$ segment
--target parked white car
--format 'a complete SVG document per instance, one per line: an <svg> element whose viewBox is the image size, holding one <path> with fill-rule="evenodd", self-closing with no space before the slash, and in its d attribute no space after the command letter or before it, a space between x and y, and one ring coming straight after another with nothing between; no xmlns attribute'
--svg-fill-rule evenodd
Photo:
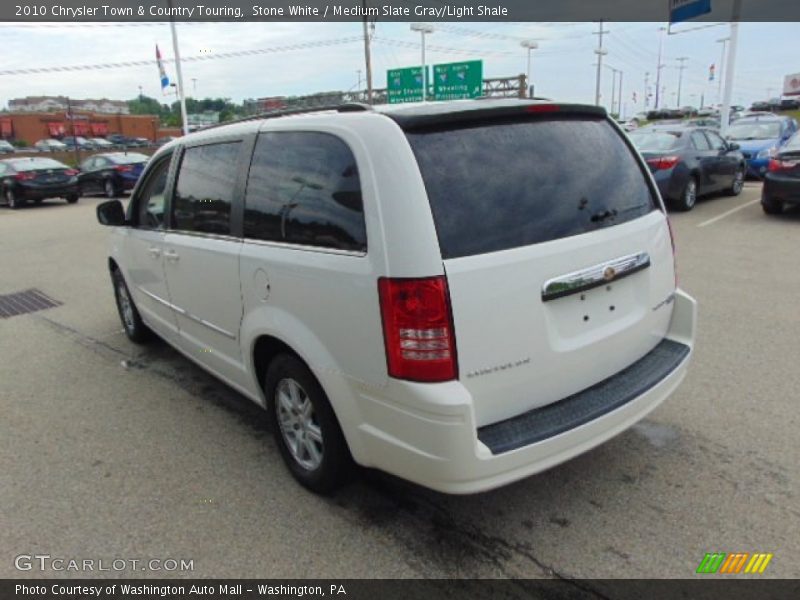
<svg viewBox="0 0 800 600"><path fill-rule="evenodd" d="M325 493L340 484L353 461L449 493L472 493L500 486L567 461L632 426L672 393L686 374L694 339L696 302L676 287L673 245L666 212L646 164L602 108L515 100L447 102L370 108L359 105L253 120L207 129L171 142L154 155L133 192L126 214L116 199L97 206L99 222L112 226L109 265L120 315L129 338L140 343L153 331L182 353L267 410L274 422L279 448L292 474L309 489Z"/></svg>
<svg viewBox="0 0 800 600"><path fill-rule="evenodd" d="M44 139L36 142L34 146L38 151L43 152L48 152L65 151L69 149L66 144L55 139Z"/></svg>

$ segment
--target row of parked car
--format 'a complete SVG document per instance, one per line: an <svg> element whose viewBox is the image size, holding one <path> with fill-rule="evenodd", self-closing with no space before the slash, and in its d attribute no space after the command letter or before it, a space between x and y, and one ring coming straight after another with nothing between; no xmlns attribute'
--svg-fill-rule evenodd
<svg viewBox="0 0 800 600"><path fill-rule="evenodd" d="M110 134L105 138L97 137L87 138L79 136L67 136L61 139L47 138L35 142L32 148L25 148L24 151L52 152L67 151L76 149L90 151L94 150L107 151L119 149L155 146L159 147L175 139L170 136L159 138L155 142L142 137L130 137L119 134ZM0 153L13 153L18 150L6 140L0 140Z"/></svg>
<svg viewBox="0 0 800 600"><path fill-rule="evenodd" d="M694 208L698 196L721 192L731 195L741 194L745 177L764 179L762 205L766 213L780 213L785 204L800 202L800 137L797 120L765 112L742 117L729 127L725 139L719 133L718 128L701 125L692 120L655 124L630 132L630 138L646 160L664 200L678 210L687 211Z"/></svg>
<svg viewBox="0 0 800 600"><path fill-rule="evenodd" d="M63 198L69 203L76 203L81 195L100 192L111 199L134 187L150 156L134 152L112 152L97 154L87 158L77 170L49 157L25 157L0 160L0 200L10 208L16 209L30 202L39 203L46 198L59 197Z"/></svg>

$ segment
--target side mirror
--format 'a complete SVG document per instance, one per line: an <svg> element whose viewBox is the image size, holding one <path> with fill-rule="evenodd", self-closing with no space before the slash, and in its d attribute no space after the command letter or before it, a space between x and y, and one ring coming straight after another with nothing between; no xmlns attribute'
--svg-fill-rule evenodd
<svg viewBox="0 0 800 600"><path fill-rule="evenodd" d="M740 145L737 143L730 142L728 145L728 149L731 151L739 150L740 149Z"/></svg>
<svg viewBox="0 0 800 600"><path fill-rule="evenodd" d="M97 205L96 210L97 218L100 224L107 226L123 226L126 224L125 215L122 203L118 200L110 200Z"/></svg>

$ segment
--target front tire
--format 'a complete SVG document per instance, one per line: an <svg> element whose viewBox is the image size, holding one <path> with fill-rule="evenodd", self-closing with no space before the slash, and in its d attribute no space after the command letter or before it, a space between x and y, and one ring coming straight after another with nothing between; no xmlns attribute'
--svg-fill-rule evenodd
<svg viewBox="0 0 800 600"><path fill-rule="evenodd" d="M301 485L318 494L328 494L345 483L352 466L349 450L336 417L325 394L315 376L299 358L290 354L280 354L270 364L264 377L264 388L267 398L268 409L277 443L283 459L290 472Z"/></svg>
<svg viewBox="0 0 800 600"><path fill-rule="evenodd" d="M690 176L680 197L675 204L677 209L684 212L692 210L696 204L697 192L697 181L694 176Z"/></svg>
<svg viewBox="0 0 800 600"><path fill-rule="evenodd" d="M73 204L77 203L79 199L79 195L75 194L73 194L66 197L66 199L67 203L72 204Z"/></svg>
<svg viewBox="0 0 800 600"><path fill-rule="evenodd" d="M761 201L763 211L767 214L774 215L781 214L783 211L783 204L781 201L769 198L763 197Z"/></svg>
<svg viewBox="0 0 800 600"><path fill-rule="evenodd" d="M152 339L152 332L144 323L133 301L132 297L124 279L119 269L114 269L111 274L117 307L125 332L129 339L135 343L140 344L144 343Z"/></svg>

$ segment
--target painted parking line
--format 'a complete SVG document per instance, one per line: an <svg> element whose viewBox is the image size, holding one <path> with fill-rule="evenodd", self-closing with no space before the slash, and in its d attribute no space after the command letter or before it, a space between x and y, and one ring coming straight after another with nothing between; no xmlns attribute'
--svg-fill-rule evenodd
<svg viewBox="0 0 800 600"><path fill-rule="evenodd" d="M701 223L697 225L698 228L707 226L725 218L743 209L756 203L760 202L760 198L757 198L737 207L729 210L723 213Z"/></svg>

